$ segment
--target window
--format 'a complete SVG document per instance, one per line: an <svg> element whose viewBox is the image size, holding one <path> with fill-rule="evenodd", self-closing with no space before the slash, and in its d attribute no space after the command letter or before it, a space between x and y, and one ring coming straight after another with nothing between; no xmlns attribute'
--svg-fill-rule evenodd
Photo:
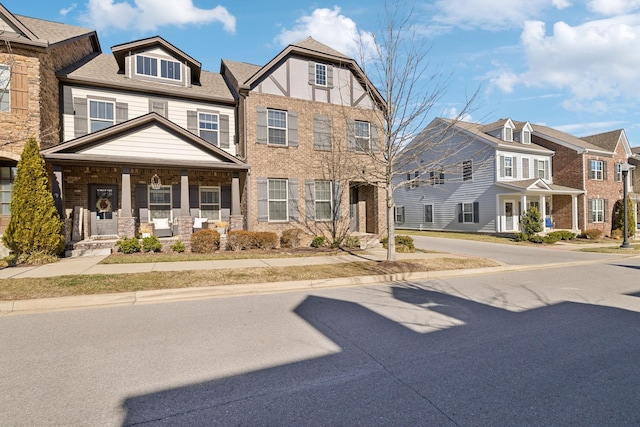
<svg viewBox="0 0 640 427"><path fill-rule="evenodd" d="M200 187L200 217L207 218L211 221L215 221L220 220L220 187Z"/></svg>
<svg viewBox="0 0 640 427"><path fill-rule="evenodd" d="M199 133L200 137L214 145L218 146L218 114L203 113L199 113L198 118L198 125Z"/></svg>
<svg viewBox="0 0 640 427"><path fill-rule="evenodd" d="M504 140L507 141L512 141L513 139L513 130L510 128L506 127L505 129L504 127Z"/></svg>
<svg viewBox="0 0 640 427"><path fill-rule="evenodd" d="M362 152L368 152L370 148L370 123L361 121L355 121L355 151Z"/></svg>
<svg viewBox="0 0 640 427"><path fill-rule="evenodd" d="M539 160L537 163L537 177L541 179L545 179L546 177L546 162L544 161Z"/></svg>
<svg viewBox="0 0 640 427"><path fill-rule="evenodd" d="M321 86L327 86L327 65L323 64L316 63L315 66L315 84Z"/></svg>
<svg viewBox="0 0 640 427"><path fill-rule="evenodd" d="M591 199L589 204L590 216L590 221L596 223L605 221L605 199Z"/></svg>
<svg viewBox="0 0 640 427"><path fill-rule="evenodd" d="M440 185L445 183L445 176L443 171L438 172L430 171L429 176L430 181L431 185Z"/></svg>
<svg viewBox="0 0 640 427"><path fill-rule="evenodd" d="M0 64L0 112L6 112L10 111L10 69L8 65Z"/></svg>
<svg viewBox="0 0 640 427"><path fill-rule="evenodd" d="M470 160L466 160L468 161L463 161L462 167L463 169L463 181L468 181L472 180L472 161Z"/></svg>
<svg viewBox="0 0 640 427"><path fill-rule="evenodd" d="M2 166L0 169L0 214L5 215L10 214L10 204L11 200L13 183L15 179L17 168L13 167Z"/></svg>
<svg viewBox="0 0 640 427"><path fill-rule="evenodd" d="M531 142L531 134L529 131L523 130L523 141L521 141L525 144L530 144Z"/></svg>
<svg viewBox="0 0 640 427"><path fill-rule="evenodd" d="M504 171L504 176L507 177L513 177L513 157L504 157L504 163L503 167Z"/></svg>
<svg viewBox="0 0 640 427"><path fill-rule="evenodd" d="M622 170L621 168L622 164L620 163L615 163L615 180L619 182L623 181L622 180Z"/></svg>
<svg viewBox="0 0 640 427"><path fill-rule="evenodd" d="M288 181L285 179L268 179L268 221L287 221L288 217Z"/></svg>
<svg viewBox="0 0 640 427"><path fill-rule="evenodd" d="M331 220L333 217L333 212L332 181L315 181L315 220L322 221Z"/></svg>
<svg viewBox="0 0 640 427"><path fill-rule="evenodd" d="M424 222L427 223L433 223L433 206L434 205L430 204L428 205L424 205Z"/></svg>
<svg viewBox="0 0 640 427"><path fill-rule="evenodd" d="M599 160L590 160L589 178L595 180L603 180L604 178L604 162Z"/></svg>
<svg viewBox="0 0 640 427"><path fill-rule="evenodd" d="M399 224L405 223L404 222L404 206L396 206L395 209L395 222Z"/></svg>
<svg viewBox="0 0 640 427"><path fill-rule="evenodd" d="M150 223L154 219L167 218L171 220L172 203L171 198L171 186L162 186L158 189L149 188L149 219Z"/></svg>
<svg viewBox="0 0 640 427"><path fill-rule="evenodd" d="M114 115L114 103L109 101L89 100L89 106L90 132L95 132L99 130L107 128L115 124Z"/></svg>
<svg viewBox="0 0 640 427"><path fill-rule="evenodd" d="M287 146L287 111L268 109L268 143L270 144Z"/></svg>
<svg viewBox="0 0 640 427"><path fill-rule="evenodd" d="M470 223L474 222L473 207L473 203L463 203L462 206L463 222L466 223Z"/></svg>
<svg viewBox="0 0 640 427"><path fill-rule="evenodd" d="M175 61L162 59L160 61L160 73L158 73L158 60L159 59L141 55L137 55L136 60L136 74L157 77L161 77L167 79L181 81L181 64Z"/></svg>

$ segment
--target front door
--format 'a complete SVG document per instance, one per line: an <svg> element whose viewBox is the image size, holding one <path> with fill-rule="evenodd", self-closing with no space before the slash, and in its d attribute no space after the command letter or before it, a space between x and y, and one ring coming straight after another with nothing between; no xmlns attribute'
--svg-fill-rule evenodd
<svg viewBox="0 0 640 427"><path fill-rule="evenodd" d="M515 224L514 215L514 203L509 201L505 202L505 230L503 231L513 231L514 229Z"/></svg>
<svg viewBox="0 0 640 427"><path fill-rule="evenodd" d="M90 185L89 192L90 228L91 232L91 236L116 236L118 233L117 220L118 194L118 189L117 185L110 185Z"/></svg>
<svg viewBox="0 0 640 427"><path fill-rule="evenodd" d="M350 221L349 232L358 232L358 203L359 199L358 194L358 186L351 186L349 189L349 215Z"/></svg>

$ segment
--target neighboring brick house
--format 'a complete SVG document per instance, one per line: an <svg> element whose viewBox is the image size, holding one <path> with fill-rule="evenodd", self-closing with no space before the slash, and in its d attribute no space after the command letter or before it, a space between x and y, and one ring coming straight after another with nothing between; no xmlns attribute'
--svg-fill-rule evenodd
<svg viewBox="0 0 640 427"><path fill-rule="evenodd" d="M112 54L94 53L56 73L61 85L62 143L44 150L42 154L53 171L53 185L63 194L59 209L67 224L68 242L92 238L114 238L152 232L160 236L176 236L187 244L195 224L205 218L208 222L229 221L232 228L242 228L244 222L240 209L241 190L247 175L248 165L236 157L236 102L221 74L203 70L199 62L160 37L152 37L112 47Z"/></svg>
<svg viewBox="0 0 640 427"><path fill-rule="evenodd" d="M397 228L493 233L512 233L521 231L520 220L524 212L531 207L537 207L544 219L544 231L551 231L554 221L558 227L578 232L578 196L584 192L578 188L559 184L551 172L557 161L552 150L543 147L531 140L533 128L529 122L517 122L507 118L485 125L475 123L436 118L406 148L403 155L416 156L410 160L415 166L398 180L408 183L394 191L395 221Z"/></svg>
<svg viewBox="0 0 640 427"><path fill-rule="evenodd" d="M354 60L309 37L287 47L264 66L222 60L221 72L233 88L238 104L239 130L239 155L252 165L243 200L248 229L279 232L292 227L302 227L313 234L325 222L337 219L344 221L350 232L380 235L386 230L384 189L372 184L369 172L376 167L373 161L379 143L380 113L385 106L383 99Z"/></svg>
<svg viewBox="0 0 640 427"><path fill-rule="evenodd" d="M101 51L95 31L74 26L23 16L12 14L0 4L0 234L3 233L10 220L10 205L12 184L15 174L16 166L27 139L32 135L44 147L53 146L61 140L58 131L60 126L58 109L59 91L56 72L66 66L92 53Z"/></svg>
<svg viewBox="0 0 640 427"><path fill-rule="evenodd" d="M596 228L602 231L607 236L611 235L615 205L622 200L623 190L622 174L619 167L631 157L631 149L623 129L580 138L542 125L533 125L532 142L554 151L553 174L556 183L581 189L585 193L579 197L578 224L581 230ZM558 209L553 213L557 228L564 228L566 216ZM633 172L628 179L632 182Z"/></svg>

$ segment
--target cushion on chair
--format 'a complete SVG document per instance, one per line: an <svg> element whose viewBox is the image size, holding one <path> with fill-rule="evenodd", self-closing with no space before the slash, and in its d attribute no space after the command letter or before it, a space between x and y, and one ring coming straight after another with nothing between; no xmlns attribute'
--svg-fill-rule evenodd
<svg viewBox="0 0 640 427"><path fill-rule="evenodd" d="M153 220L154 228L157 229L170 229L169 220L168 218L156 218L154 219Z"/></svg>
<svg viewBox="0 0 640 427"><path fill-rule="evenodd" d="M194 218L194 223L193 228L203 228L203 225L208 222L208 218Z"/></svg>

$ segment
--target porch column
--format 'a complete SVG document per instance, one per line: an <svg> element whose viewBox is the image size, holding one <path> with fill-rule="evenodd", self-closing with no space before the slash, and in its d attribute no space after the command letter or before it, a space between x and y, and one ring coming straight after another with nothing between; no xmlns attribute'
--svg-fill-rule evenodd
<svg viewBox="0 0 640 427"><path fill-rule="evenodd" d="M229 229L232 230L242 230L244 227L244 218L241 212L240 195L239 172L232 172L231 199L231 207Z"/></svg>
<svg viewBox="0 0 640 427"><path fill-rule="evenodd" d="M520 214L522 217L527 210L527 198L526 194L522 194L521 197L521 210Z"/></svg>
<svg viewBox="0 0 640 427"><path fill-rule="evenodd" d="M124 166L121 170L121 181L122 185L121 194L121 214L117 217L118 227L118 236L131 237L136 236L136 221L134 216L133 218L131 184L130 173L130 168Z"/></svg>
<svg viewBox="0 0 640 427"><path fill-rule="evenodd" d="M189 207L189 190L188 171L182 169L181 174L180 209L180 216L190 216Z"/></svg>
<svg viewBox="0 0 640 427"><path fill-rule="evenodd" d="M576 195L572 195L572 231L576 233L578 232L578 196Z"/></svg>
<svg viewBox="0 0 640 427"><path fill-rule="evenodd" d="M541 194L540 199L540 211L543 222L543 231L546 231L546 196Z"/></svg>
<svg viewBox="0 0 640 427"><path fill-rule="evenodd" d="M188 170L181 170L181 177L180 200L180 214L178 218L174 218L174 225L177 225L177 235L174 230L174 236L177 236L179 240L189 246L190 239L193 229L193 220L190 215L189 206L189 191Z"/></svg>

